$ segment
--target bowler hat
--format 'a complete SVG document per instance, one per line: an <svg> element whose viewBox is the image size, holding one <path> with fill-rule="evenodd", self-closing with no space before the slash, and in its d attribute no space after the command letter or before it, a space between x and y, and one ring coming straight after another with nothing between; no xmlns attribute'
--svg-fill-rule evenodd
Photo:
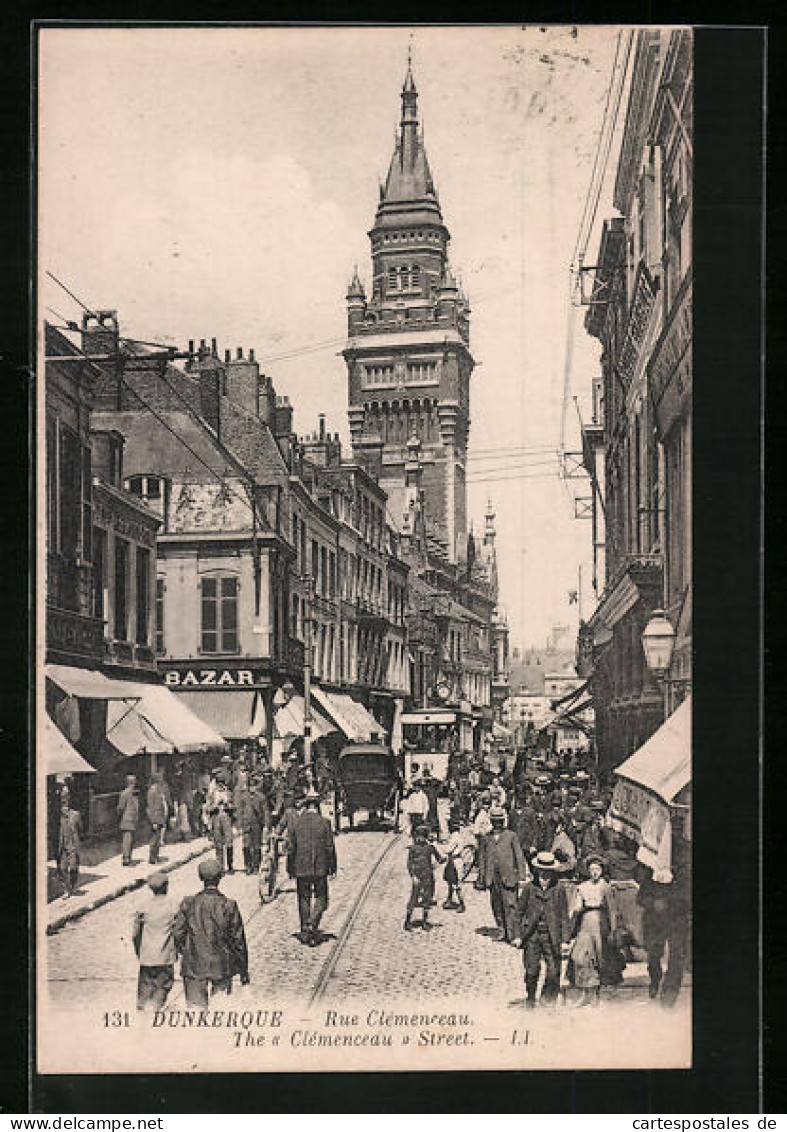
<svg viewBox="0 0 787 1132"><path fill-rule="evenodd" d="M490 819L494 822L497 821L505 821L506 813L502 806L493 806L489 812Z"/></svg>
<svg viewBox="0 0 787 1132"><path fill-rule="evenodd" d="M532 869L544 872L548 872L559 871L560 866L554 855L550 852L542 851L537 854L530 862Z"/></svg>
<svg viewBox="0 0 787 1132"><path fill-rule="evenodd" d="M168 886L168 878L166 874L158 870L147 878L147 886L155 893L160 893L166 890Z"/></svg>
<svg viewBox="0 0 787 1132"><path fill-rule="evenodd" d="M221 866L214 857L210 857L200 863L198 867L198 875L203 882L217 881L223 876L223 870Z"/></svg>
<svg viewBox="0 0 787 1132"><path fill-rule="evenodd" d="M425 824L420 824L415 827L414 833L417 835L427 836L430 831L429 826Z"/></svg>

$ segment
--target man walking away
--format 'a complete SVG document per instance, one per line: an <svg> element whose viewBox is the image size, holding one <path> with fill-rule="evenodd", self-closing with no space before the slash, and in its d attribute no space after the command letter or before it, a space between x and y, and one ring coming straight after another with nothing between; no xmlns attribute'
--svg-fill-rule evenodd
<svg viewBox="0 0 787 1132"><path fill-rule="evenodd" d="M59 871L66 888L63 899L68 899L76 893L78 886L81 843L81 818L78 811L70 807L68 796L65 792L61 801L61 809L57 858Z"/></svg>
<svg viewBox="0 0 787 1132"><path fill-rule="evenodd" d="M539 852L530 863L536 879L525 885L519 902L518 913L521 929L526 997L526 1007L533 1009L536 1004L536 993L541 961L545 963L545 974L541 997L542 1004L553 1004L557 998L560 986L561 959L569 950L569 926L565 891L557 881L559 865L551 853Z"/></svg>
<svg viewBox="0 0 787 1132"><path fill-rule="evenodd" d="M155 771L152 776L151 784L148 790L146 803L147 815L152 830L149 846L149 863L156 864L159 860L159 856L167 821L169 808L161 771Z"/></svg>
<svg viewBox="0 0 787 1132"><path fill-rule="evenodd" d="M502 940L519 947L521 936L517 914L517 901L520 886L528 879L528 867L518 839L513 831L505 828L505 809L494 805L490 811L492 829L486 838L486 851L484 857L484 887L489 890L492 910Z"/></svg>
<svg viewBox="0 0 787 1132"><path fill-rule="evenodd" d="M126 778L126 786L119 796L118 805L118 817L121 836L122 858L122 864L129 867L132 863L132 857L135 832L139 823L139 798L136 788L136 776L130 773Z"/></svg>
<svg viewBox="0 0 787 1132"><path fill-rule="evenodd" d="M211 833L218 865L223 874L226 854L226 871L230 874L234 873L233 860L233 835L231 794L221 771L214 775L209 788L206 804L211 825Z"/></svg>
<svg viewBox="0 0 787 1132"><path fill-rule="evenodd" d="M336 853L334 839L329 821L319 814L319 795L311 788L304 797L304 812L294 824L290 835L287 865L289 875L296 879L300 928L298 937L302 943L315 947L323 940L318 925L329 903L328 877L335 876L337 868Z"/></svg>
<svg viewBox="0 0 787 1132"><path fill-rule="evenodd" d="M135 951L140 964L139 969L137 995L137 1007L139 1011L163 1008L174 983L174 966L177 955L174 939L174 929L178 903L168 895L168 877L160 872L150 876L147 881L150 892L134 915L133 940Z"/></svg>
<svg viewBox="0 0 787 1132"><path fill-rule="evenodd" d="M402 804L402 811L407 814L410 824L410 834L414 838L416 828L424 823L429 807L429 800L418 781L413 786Z"/></svg>
<svg viewBox="0 0 787 1132"><path fill-rule="evenodd" d="M247 944L241 915L236 901L219 892L219 884L222 874L221 866L211 857L199 863L198 874L204 885L203 891L184 899L176 916L174 931L175 946L182 958L181 967L187 1006L207 1007L209 994L223 993L231 995L233 976L239 975L242 985L248 985L249 981Z"/></svg>

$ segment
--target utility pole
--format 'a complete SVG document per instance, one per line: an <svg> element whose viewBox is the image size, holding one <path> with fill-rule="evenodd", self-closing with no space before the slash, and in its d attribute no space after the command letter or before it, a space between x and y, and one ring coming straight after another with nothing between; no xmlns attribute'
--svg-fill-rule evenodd
<svg viewBox="0 0 787 1132"><path fill-rule="evenodd" d="M308 572L304 575L305 589L304 659L303 671L304 687L304 734L303 738L304 762L306 768L311 770L311 729L312 725L311 710L312 645L312 575Z"/></svg>

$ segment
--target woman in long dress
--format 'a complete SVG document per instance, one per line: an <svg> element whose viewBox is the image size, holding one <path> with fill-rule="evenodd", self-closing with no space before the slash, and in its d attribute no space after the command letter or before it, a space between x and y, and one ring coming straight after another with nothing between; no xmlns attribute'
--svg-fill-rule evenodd
<svg viewBox="0 0 787 1132"><path fill-rule="evenodd" d="M615 925L615 916L612 891L608 883L603 877L603 859L593 853L585 862L590 877L578 886L576 892L577 903L572 916L571 927L572 948L571 955L574 985L582 991L578 1006L598 1005L603 968Z"/></svg>

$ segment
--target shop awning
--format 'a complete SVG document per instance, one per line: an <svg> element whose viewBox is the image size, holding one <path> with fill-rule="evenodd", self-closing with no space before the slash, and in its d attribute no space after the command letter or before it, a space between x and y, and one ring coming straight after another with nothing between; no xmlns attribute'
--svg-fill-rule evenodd
<svg viewBox="0 0 787 1132"><path fill-rule="evenodd" d="M617 779L606 821L610 827L632 838L639 844L638 859L652 868L657 878L669 879L671 862L672 822L671 804L691 783L691 699L687 698L684 702L639 749L614 771Z"/></svg>
<svg viewBox="0 0 787 1132"><path fill-rule="evenodd" d="M383 736L385 729L365 707L346 694L325 691L318 687L312 687L312 695L329 719L331 719L350 741L359 742L370 742L374 736Z"/></svg>
<svg viewBox="0 0 787 1132"><path fill-rule="evenodd" d="M107 725L107 740L121 754L128 757L141 753L152 754L171 754L174 749L173 744L136 708L134 703L113 703L108 706Z"/></svg>
<svg viewBox="0 0 787 1132"><path fill-rule="evenodd" d="M41 739L44 750L46 775L62 775L78 773L96 773L95 769L80 755L47 714L44 720Z"/></svg>
<svg viewBox="0 0 787 1132"><path fill-rule="evenodd" d="M513 732L508 728L497 721L493 721L492 726L492 734L494 738L507 740L513 738Z"/></svg>
<svg viewBox="0 0 787 1132"><path fill-rule="evenodd" d="M265 712L258 692L247 689L238 690L190 691L175 693L197 717L226 739L239 739L256 738L265 731Z"/></svg>
<svg viewBox="0 0 787 1132"><path fill-rule="evenodd" d="M286 705L279 707L274 718L274 725L277 738L284 739L292 737L301 738L304 733L304 698L299 695L293 695ZM311 734L313 739L323 737L337 729L319 710L312 696L311 709Z"/></svg>
<svg viewBox="0 0 787 1132"><path fill-rule="evenodd" d="M130 686L128 682L111 679L99 671L68 666L49 664L45 666L45 676L64 692L71 696L86 699L115 699L122 700L139 697L129 690Z"/></svg>
<svg viewBox="0 0 787 1132"><path fill-rule="evenodd" d="M130 697L138 697L138 702L126 706L125 715L121 705L113 705L109 710L107 737L111 743L127 754L144 753L191 753L228 748L225 739L191 710L182 700L182 696L173 693L163 685L126 682Z"/></svg>
<svg viewBox="0 0 787 1132"><path fill-rule="evenodd" d="M691 782L691 698L689 697L678 708L639 749L615 770L616 775L640 786L656 795L668 804Z"/></svg>
<svg viewBox="0 0 787 1132"><path fill-rule="evenodd" d="M456 722L456 713L452 711L443 711L437 710L433 711L426 710L422 711L408 712L402 714L402 725L415 724L451 724Z"/></svg>

